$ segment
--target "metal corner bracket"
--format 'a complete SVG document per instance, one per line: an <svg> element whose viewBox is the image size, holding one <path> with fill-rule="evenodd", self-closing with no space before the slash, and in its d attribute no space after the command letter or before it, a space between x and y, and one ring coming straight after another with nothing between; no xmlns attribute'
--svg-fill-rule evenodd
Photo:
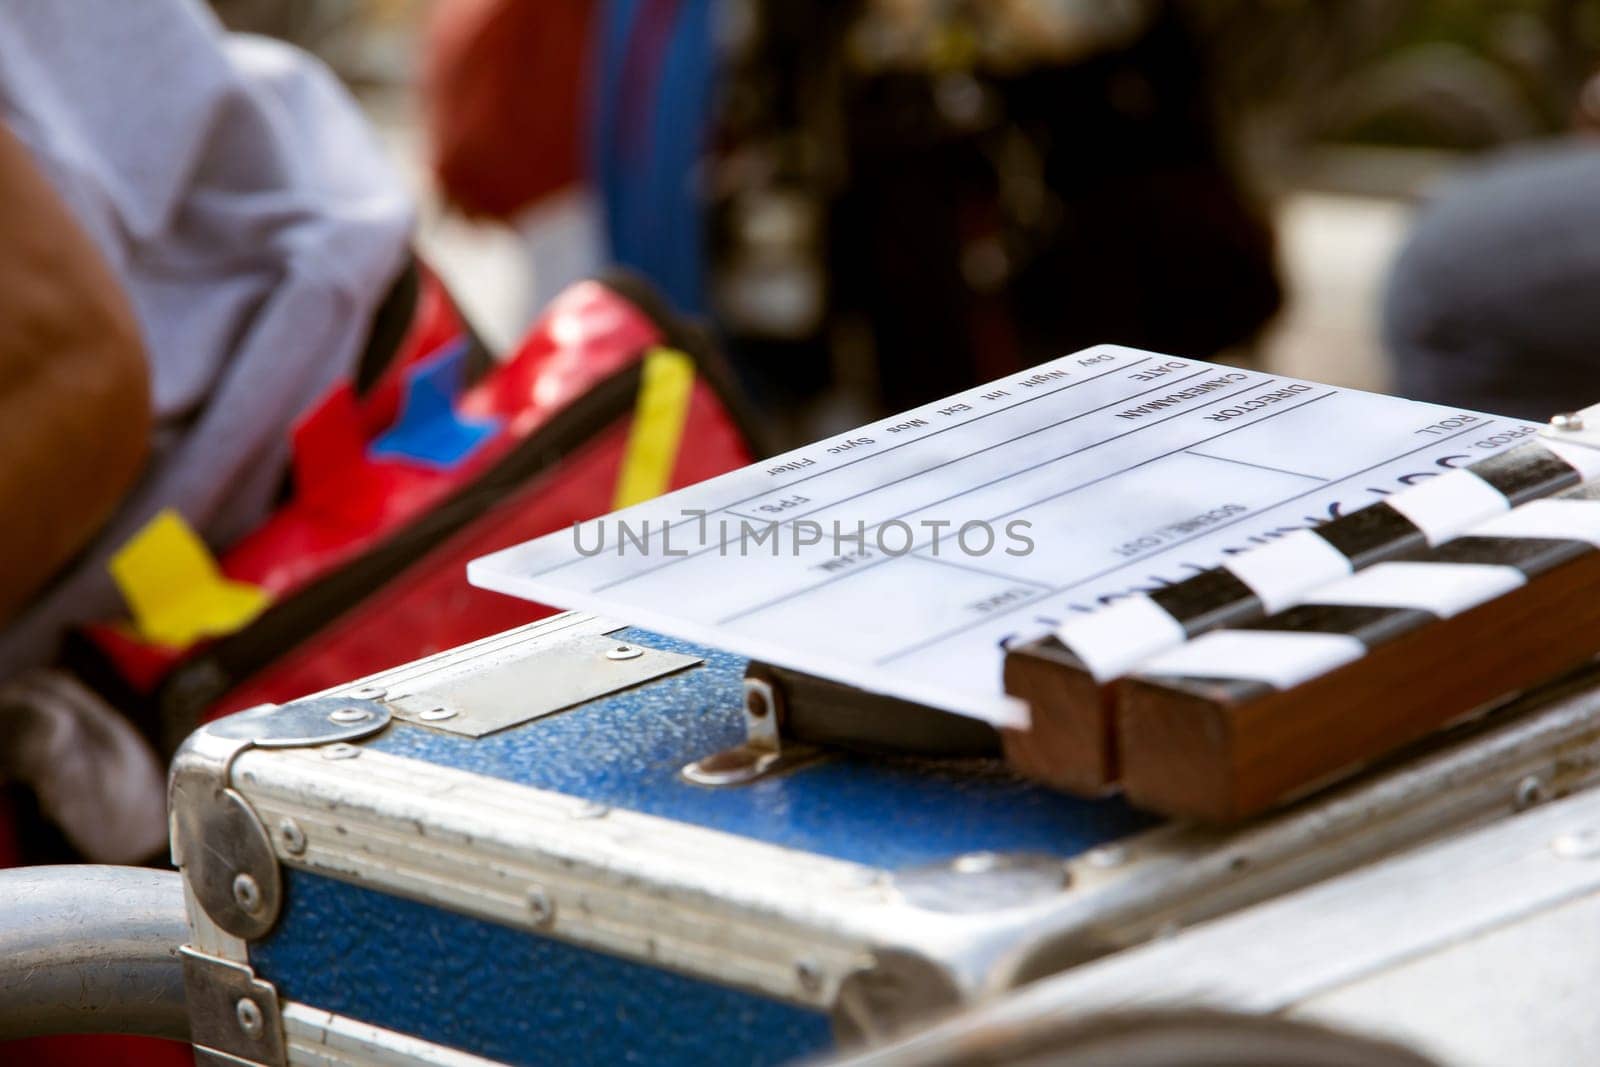
<svg viewBox="0 0 1600 1067"><path fill-rule="evenodd" d="M248 748L314 747L359 739L378 732L390 722L390 710L373 700L341 697L319 697L278 705L262 705L210 723L190 736L175 755L169 777L172 857L201 908L224 931L249 941L265 935L275 923L282 902L282 879L270 835L246 799L229 785L231 761Z"/></svg>
<svg viewBox="0 0 1600 1067"><path fill-rule="evenodd" d="M278 995L273 985L257 977L249 966L204 954L187 945L179 950L183 960L185 994L191 1022L191 1038L197 1064L242 1067L283 1067L287 1062L286 1042Z"/></svg>

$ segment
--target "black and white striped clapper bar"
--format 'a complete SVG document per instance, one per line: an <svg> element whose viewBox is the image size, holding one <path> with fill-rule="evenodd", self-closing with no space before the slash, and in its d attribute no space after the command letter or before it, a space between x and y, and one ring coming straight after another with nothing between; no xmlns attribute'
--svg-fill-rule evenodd
<svg viewBox="0 0 1600 1067"><path fill-rule="evenodd" d="M1231 763L1256 748L1236 746L1215 730L1251 719L1255 708L1309 697L1344 707L1346 728L1387 748L1439 724L1437 715L1393 713L1393 703L1366 694L1363 708L1335 696L1371 670L1398 670L1380 678L1387 686L1404 677L1408 703L1439 709L1446 719L1477 705L1460 701L1486 688L1470 669L1452 679L1424 676L1439 669L1403 652L1434 635L1479 625L1496 597L1533 598L1546 573L1574 574L1591 555L1600 504L1578 487L1600 476L1600 444L1578 429L1557 429L1528 444L1426 481L1313 529L1299 531L1156 593L1132 596L1070 621L1048 637L1009 650L1005 667L1006 689L1029 703L1033 724L1006 737L1007 756L1022 772L1074 791L1103 792L1120 784L1134 801L1166 810L1226 819L1271 803L1300 784L1343 767L1354 748L1372 756L1373 743L1337 745L1319 735L1316 715L1287 716L1260 740L1297 741L1303 759L1266 745L1270 775ZM1582 427L1579 415L1552 425ZM1400 654L1387 650L1388 639L1400 640ZM1206 740L1223 742L1206 757Z"/></svg>

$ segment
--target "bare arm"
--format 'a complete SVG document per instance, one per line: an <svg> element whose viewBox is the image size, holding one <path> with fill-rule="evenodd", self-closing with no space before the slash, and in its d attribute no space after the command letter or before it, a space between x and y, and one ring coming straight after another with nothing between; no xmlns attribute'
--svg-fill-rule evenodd
<svg viewBox="0 0 1600 1067"><path fill-rule="evenodd" d="M4 622L95 534L137 478L145 458L150 427L148 371L137 322L119 281L13 134L0 123L0 625Z"/></svg>

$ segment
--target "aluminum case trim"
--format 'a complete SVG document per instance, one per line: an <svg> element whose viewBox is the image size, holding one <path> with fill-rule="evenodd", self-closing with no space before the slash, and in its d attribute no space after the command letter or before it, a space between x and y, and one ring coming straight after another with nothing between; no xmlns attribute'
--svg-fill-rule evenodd
<svg viewBox="0 0 1600 1067"><path fill-rule="evenodd" d="M300 1004L288 1003L281 1010L288 1064L292 1067L500 1067L499 1061L490 1060L350 1018Z"/></svg>
<svg viewBox="0 0 1600 1067"><path fill-rule="evenodd" d="M1055 901L980 915L938 916L907 906L883 871L633 812L600 808L586 801L375 751L363 751L359 759L325 760L315 751L244 752L233 763L233 781L268 825L291 819L303 832L303 850L294 855L276 838L279 859L285 864L791 1001L827 1009L847 975L872 965L875 951L892 946L940 962L960 962L1004 930L1020 935Z"/></svg>
<svg viewBox="0 0 1600 1067"><path fill-rule="evenodd" d="M1461 834L1265 903L1186 932L1048 979L990 1006L848 1062L866 1067L928 1067L1002 1057L1011 1044L1093 1013L1204 1007L1252 1013L1285 1013L1373 1031L1419 1045L1449 1064L1591 1063L1600 1031L1589 986L1599 941L1592 925L1600 904L1600 792L1590 790L1519 817ZM1561 952L1529 952L1560 945Z"/></svg>

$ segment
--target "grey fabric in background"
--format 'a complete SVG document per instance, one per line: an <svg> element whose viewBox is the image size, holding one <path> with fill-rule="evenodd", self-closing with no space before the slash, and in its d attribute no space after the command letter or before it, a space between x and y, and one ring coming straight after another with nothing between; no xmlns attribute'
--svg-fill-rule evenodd
<svg viewBox="0 0 1600 1067"><path fill-rule="evenodd" d="M1389 278L1383 311L1385 340L1395 366L1395 391L1407 397L1543 421L1553 414L1600 402L1600 144L1588 138L1506 152L1444 185L1420 213Z"/></svg>
<svg viewBox="0 0 1600 1067"><path fill-rule="evenodd" d="M24 143L125 282L149 350L157 441L144 478L91 548L0 636L0 678L51 659L64 626L120 613L122 602L106 571L107 559L157 511L173 506L214 546L226 544L261 521L283 476L290 423L354 365L372 314L405 259L413 220L410 199L351 98L319 62L276 41L226 35L199 0L9 0L0 23L0 117Z"/></svg>

